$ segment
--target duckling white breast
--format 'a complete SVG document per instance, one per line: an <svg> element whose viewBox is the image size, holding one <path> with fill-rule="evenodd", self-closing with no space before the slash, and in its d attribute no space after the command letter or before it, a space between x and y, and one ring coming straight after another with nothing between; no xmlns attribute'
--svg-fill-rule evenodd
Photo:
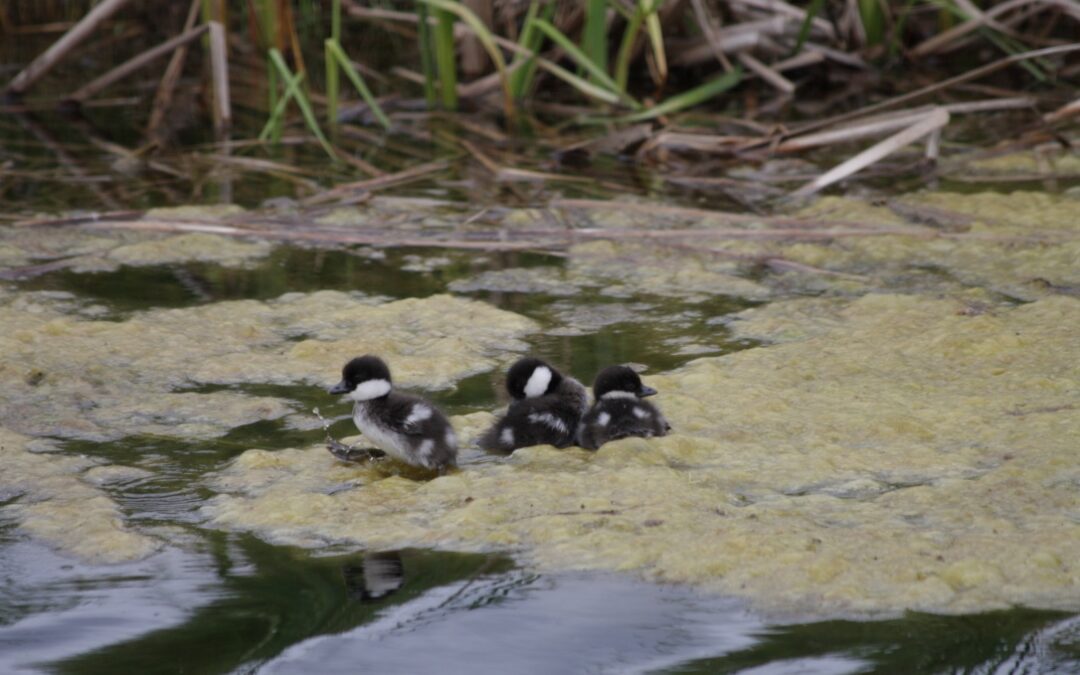
<svg viewBox="0 0 1080 675"><path fill-rule="evenodd" d="M381 421L370 416L368 406L358 403L354 408L353 419L355 424L368 441L378 448L400 460L408 463L412 462L412 450L405 436L384 425Z"/></svg>

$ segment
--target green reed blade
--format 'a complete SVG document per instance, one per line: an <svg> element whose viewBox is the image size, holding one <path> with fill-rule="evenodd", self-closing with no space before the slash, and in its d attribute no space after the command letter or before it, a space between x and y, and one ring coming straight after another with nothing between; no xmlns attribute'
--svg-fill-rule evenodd
<svg viewBox="0 0 1080 675"><path fill-rule="evenodd" d="M537 66L536 58L515 52L514 63L524 58L527 62L511 74L511 94L515 100L521 100L530 88L534 79ZM543 40L543 35L532 25L532 21L540 11L538 0L532 0L528 11L524 19L522 32L519 38L519 45L533 53L538 51ZM550 22L555 13L556 3L546 3L543 8L541 18Z"/></svg>
<svg viewBox="0 0 1080 675"><path fill-rule="evenodd" d="M812 0L810 4L805 11L806 16L801 25L798 33L796 43L790 54L791 57L800 53L808 38L811 30L813 21L821 11L824 5L824 0Z"/></svg>
<svg viewBox="0 0 1080 675"><path fill-rule="evenodd" d="M608 48L607 39L607 0L587 0L585 14L585 22L582 35L582 51L589 61L602 71L607 71L607 52Z"/></svg>
<svg viewBox="0 0 1080 675"><path fill-rule="evenodd" d="M537 65L576 89L587 97L611 104L628 103L625 99L615 93L594 84L585 79L578 76L550 61L541 57L536 57ZM635 108L640 108L640 104L632 101Z"/></svg>
<svg viewBox="0 0 1080 675"><path fill-rule="evenodd" d="M629 20L625 29L616 58L615 73L615 78L617 85L621 90L625 90L628 83L629 63L633 53L633 47L645 17L639 5Z"/></svg>
<svg viewBox="0 0 1080 675"><path fill-rule="evenodd" d="M441 99L443 108L452 111L457 110L458 104L454 33L453 29L454 17L452 13L441 8L437 8L434 12L437 21L434 37L435 56L438 72Z"/></svg>
<svg viewBox="0 0 1080 675"><path fill-rule="evenodd" d="M434 109L437 101L436 84L436 73L435 58L433 54L433 38L428 20L429 12L426 4L418 3L417 10L420 45L419 44L422 69L424 77L424 90L426 103L429 109Z"/></svg>
<svg viewBox="0 0 1080 675"><path fill-rule="evenodd" d="M542 19L535 19L533 23L542 32L565 52L567 56L576 63L594 79L598 85L614 93L621 95L625 93L608 74L589 59L584 52L552 24Z"/></svg>
<svg viewBox="0 0 1080 675"><path fill-rule="evenodd" d="M885 31L884 26L884 14L879 0L858 0L859 13L866 36L868 45L877 45L882 43Z"/></svg>
<svg viewBox="0 0 1080 675"><path fill-rule="evenodd" d="M294 77L284 60L281 54L276 48L271 48L270 57L272 62L285 82L286 91L283 101L287 101L290 97L296 101L309 128L325 151L335 162L339 161L336 152L324 135L319 126L311 104L306 94L299 85L303 79L302 75Z"/></svg>
<svg viewBox="0 0 1080 675"><path fill-rule="evenodd" d="M650 109L621 118L621 121L630 122L636 122L652 119L664 115L668 115L699 104L734 87L741 80L742 74L741 68L737 67L731 71L711 81L673 97L667 99L660 104Z"/></svg>
<svg viewBox="0 0 1080 675"><path fill-rule="evenodd" d="M381 125L388 131L392 124L359 73L353 66L340 44L333 40L326 40L325 45L327 53L333 57L357 90Z"/></svg>
<svg viewBox="0 0 1080 675"><path fill-rule="evenodd" d="M271 111L270 117L258 136L259 141L271 140L277 142L280 138L280 134L284 124L284 115L291 96L288 92L291 87L298 89L304 78L304 74L300 73L295 75L288 75L284 85L287 92L278 97L276 90L273 97L277 100ZM271 73L276 87L278 74L275 68ZM270 61L271 68L274 68L272 61Z"/></svg>
<svg viewBox="0 0 1080 675"><path fill-rule="evenodd" d="M478 39L492 61L499 75L504 95L504 111L508 118L513 116L513 103L506 63L491 31L475 13L463 5L447 0L419 0L434 7L439 11L451 14L462 20L471 31Z"/></svg>
<svg viewBox="0 0 1080 675"><path fill-rule="evenodd" d="M647 7L645 14L645 21L647 33L652 47L657 70L662 81L666 80L668 73L661 21L658 12L658 2L647 0L642 0L642 5Z"/></svg>

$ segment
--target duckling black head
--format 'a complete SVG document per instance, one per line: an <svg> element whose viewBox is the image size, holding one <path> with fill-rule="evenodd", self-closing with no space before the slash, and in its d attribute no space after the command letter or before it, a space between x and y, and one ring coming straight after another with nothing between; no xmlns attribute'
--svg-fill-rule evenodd
<svg viewBox="0 0 1080 675"><path fill-rule="evenodd" d="M538 397L555 391L562 381L563 377L558 371L542 360L530 356L519 360L511 366L507 374L507 389L512 398L519 400Z"/></svg>
<svg viewBox="0 0 1080 675"><path fill-rule="evenodd" d="M380 398L389 394L392 387L390 372L386 363L376 356L367 355L350 360L343 368L341 381L328 390L330 394L344 394L355 401L364 401Z"/></svg>
<svg viewBox="0 0 1080 675"><path fill-rule="evenodd" d="M657 394L656 390L643 384L638 374L632 369L626 366L610 366L601 371L596 377L593 388L595 397L598 400L607 396L623 396L630 395L641 398Z"/></svg>

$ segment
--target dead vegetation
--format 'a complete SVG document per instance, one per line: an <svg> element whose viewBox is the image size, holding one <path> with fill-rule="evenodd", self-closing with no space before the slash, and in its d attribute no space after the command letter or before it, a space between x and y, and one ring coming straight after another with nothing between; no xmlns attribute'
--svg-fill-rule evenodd
<svg viewBox="0 0 1080 675"><path fill-rule="evenodd" d="M128 148L87 129L87 142L145 175L171 175L179 184L169 198L198 202L207 186L241 172L286 181L306 207L362 201L367 191L449 176L488 183L519 203L538 202L537 184L555 192L625 191L627 182L582 169L608 157L653 169L668 185L717 194L752 210L768 209L778 198L805 197L849 179L913 175L933 179L946 158L955 176L964 159L1029 148L1044 156L1075 154L1071 132L1080 111L1073 84L1080 69L1080 4L1072 0L1012 0L981 9L971 2L851 2L813 0L802 7L779 0L596 0L581 3L424 0L380 3L194 0L172 17L180 25L147 26L147 2L109 0L79 9L78 4L11 2L0 15L0 29L11 35L60 35L5 85L6 111L50 148L63 167L55 178L88 186L100 208L115 210L127 200L106 187L32 119L35 112L58 104L88 111L95 106L149 104L142 145ZM51 70L108 38L109 30L154 43L104 72L86 72L79 88L42 95ZM197 88L203 108L193 108L182 123L206 115L218 140L208 147L178 147L168 125L184 88ZM322 176L274 156L285 147L321 147L332 160ZM974 142L956 140L989 116L1009 116L1003 132ZM1038 171L996 177L1007 181L1069 179L1050 164ZM814 160L799 171L775 170L775 162L798 155ZM400 47L388 58L373 47L387 36ZM350 103L339 82L345 74L360 98ZM103 100L102 94L122 89L135 97ZM748 164L762 169L743 177L731 170ZM8 161L7 174L20 177L19 161ZM265 120L257 140L243 137ZM311 48L325 37L325 55Z"/></svg>

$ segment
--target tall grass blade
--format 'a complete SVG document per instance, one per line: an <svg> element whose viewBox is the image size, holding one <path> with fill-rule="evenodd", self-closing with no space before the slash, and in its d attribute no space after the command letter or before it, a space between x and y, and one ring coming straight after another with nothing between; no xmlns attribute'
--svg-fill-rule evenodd
<svg viewBox="0 0 1080 675"><path fill-rule="evenodd" d="M285 112L291 96L287 94L277 96L275 91L276 103L271 110L269 118L258 136L258 140L262 142L269 140L276 143L280 138L281 131L284 125ZM285 81L284 87L287 92L291 86L298 88L304 78L303 74L290 75L289 79ZM268 57L268 61L273 69L274 82L276 83L278 76L277 71Z"/></svg>
<svg viewBox="0 0 1080 675"><path fill-rule="evenodd" d="M535 76L537 65L535 57L531 56L525 56L519 52L515 54L513 63L517 63L521 59L527 59L526 63L512 73L511 78L511 94L516 101L521 100L530 89ZM530 52L535 53L540 47L543 40L543 36L532 23L539 11L539 0L532 0L524 20L522 32L519 38L519 45ZM546 3L543 8L541 18L550 22L556 8L556 3Z"/></svg>
<svg viewBox="0 0 1080 675"><path fill-rule="evenodd" d="M594 79L599 86L621 96L625 95L624 90L603 70L590 60L586 54L552 24L542 19L535 19L533 23L542 32L557 45L576 63Z"/></svg>
<svg viewBox="0 0 1080 675"><path fill-rule="evenodd" d="M599 69L607 73L607 28L606 21L608 0L587 0L585 14L585 21L582 39L582 49L586 57Z"/></svg>
<svg viewBox="0 0 1080 675"><path fill-rule="evenodd" d="M620 90L625 90L628 84L629 64L633 54L633 48L645 18L644 13L639 5L628 21L616 56L615 73L616 86Z"/></svg>
<svg viewBox="0 0 1080 675"><path fill-rule="evenodd" d="M327 40L325 44L326 51L335 59L371 110L374 115L384 129L389 130L391 123L374 96L360 75L353 66L339 43L333 40Z"/></svg>
<svg viewBox="0 0 1080 675"><path fill-rule="evenodd" d="M435 54L438 71L441 101L444 109L451 111L457 110L458 104L454 33L453 29L454 15L445 9L439 8L434 13L437 23L434 35Z"/></svg>
<svg viewBox="0 0 1080 675"><path fill-rule="evenodd" d="M877 45L882 44L885 32L884 25L884 17L881 4L878 0L859 0L858 4L860 17L865 32L868 45Z"/></svg>
<svg viewBox="0 0 1080 675"><path fill-rule="evenodd" d="M417 10L420 45L419 46L424 82L424 88L425 100L429 109L434 109L437 102L436 81L437 75L433 52L433 38L428 20L429 12L426 4L418 3Z"/></svg>
<svg viewBox="0 0 1080 675"><path fill-rule="evenodd" d="M504 95L504 103L505 113L508 118L513 115L513 101L505 59L498 47L494 36L489 29L477 15L468 8L460 4L446 0L419 0L434 7L439 11L454 15L463 21L478 39L491 59L499 75ZM450 32L452 39L452 22Z"/></svg>
<svg viewBox="0 0 1080 675"><path fill-rule="evenodd" d="M789 56L793 56L799 54L809 37L813 22L824 6L824 0L812 0L806 11L806 15L801 25L797 36L796 43Z"/></svg>
<svg viewBox="0 0 1080 675"><path fill-rule="evenodd" d="M645 24L653 51L656 66L661 82L666 81L668 73L661 21L658 13L659 3L655 0L642 0L642 4L647 6Z"/></svg>
<svg viewBox="0 0 1080 675"><path fill-rule="evenodd" d="M578 76L550 61L536 56L537 65L576 89L585 96L611 104L625 103L626 101L616 93L594 84L583 78ZM640 108L640 104L635 103L634 108Z"/></svg>
<svg viewBox="0 0 1080 675"><path fill-rule="evenodd" d="M284 60L279 50L273 47L270 51L270 59L286 84L285 100L291 98L296 101L309 128L325 151L335 162L339 161L335 150L322 132L307 95L300 86L303 76L294 77Z"/></svg>
<svg viewBox="0 0 1080 675"><path fill-rule="evenodd" d="M667 99L662 103L650 109L624 117L621 121L632 122L638 122L677 112L687 108L695 106L737 85L742 78L742 70L739 66L731 71L711 81L673 97Z"/></svg>

